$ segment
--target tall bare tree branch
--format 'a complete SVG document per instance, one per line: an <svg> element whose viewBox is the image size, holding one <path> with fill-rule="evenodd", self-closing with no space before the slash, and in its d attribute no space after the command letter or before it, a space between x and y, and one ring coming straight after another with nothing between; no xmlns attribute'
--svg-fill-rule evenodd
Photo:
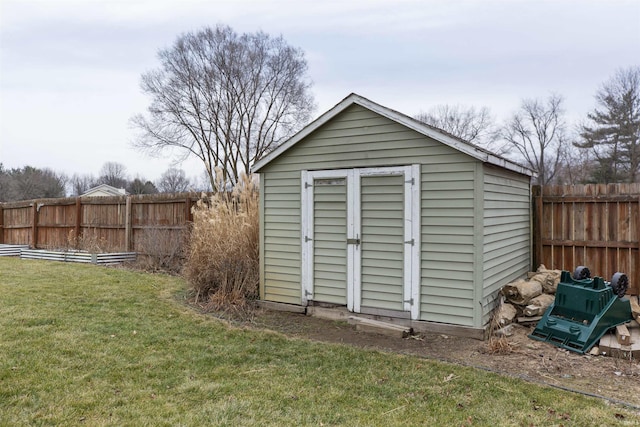
<svg viewBox="0 0 640 427"><path fill-rule="evenodd" d="M504 150L504 143L498 140L498 133L495 121L488 107L477 108L473 106L469 107L458 105L441 104L437 105L426 112L422 112L414 117L416 119L430 125L445 131L457 137L466 141L480 146L497 154L503 154Z"/></svg>
<svg viewBox="0 0 640 427"><path fill-rule="evenodd" d="M560 95L552 94L546 100L534 99L527 99L523 100L519 110L513 114L503 127L501 133L502 138L507 142L511 156L515 160L524 160L525 164L538 173L537 182L543 185L551 183L557 173L568 144L566 133L566 125L564 120L563 99Z"/></svg>
<svg viewBox="0 0 640 427"><path fill-rule="evenodd" d="M142 75L142 91L152 98L147 115L138 115L132 118L132 124L140 131L135 144L139 149L158 155L170 151L187 156L194 156L201 160L208 174L211 186L216 189L214 168L221 168L226 183L235 184L241 172L248 172L255 161L271 151L308 121L314 108L307 71L307 63L301 50L290 46L280 37L272 37L262 32L238 34L229 27L220 25L213 29L209 28L180 36L172 47L159 52L160 68Z"/></svg>

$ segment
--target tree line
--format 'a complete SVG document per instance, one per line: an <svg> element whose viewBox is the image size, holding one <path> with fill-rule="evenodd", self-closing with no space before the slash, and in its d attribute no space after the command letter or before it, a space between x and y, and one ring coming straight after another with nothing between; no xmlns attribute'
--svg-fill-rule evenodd
<svg viewBox="0 0 640 427"><path fill-rule="evenodd" d="M208 182L199 184L188 178L183 169L171 168L167 169L155 183L140 176L133 178L129 176L125 166L116 162L106 162L102 167L97 176L91 174L83 175L75 174L71 176L46 168L38 168L30 166L8 169L0 163L0 202L5 202L46 198L57 198L69 196L78 196L99 185L106 184L118 189L125 189L126 193L135 195L162 193L177 193L189 191L209 191Z"/></svg>
<svg viewBox="0 0 640 427"><path fill-rule="evenodd" d="M551 93L547 98L523 99L518 109L500 125L493 117L488 107L477 108L460 106L440 105L418 115L414 118L446 131L455 136L486 148L520 163L537 172L536 184L632 183L640 181L640 66L617 70L595 93L595 106L580 123L572 124L567 122L563 96Z"/></svg>

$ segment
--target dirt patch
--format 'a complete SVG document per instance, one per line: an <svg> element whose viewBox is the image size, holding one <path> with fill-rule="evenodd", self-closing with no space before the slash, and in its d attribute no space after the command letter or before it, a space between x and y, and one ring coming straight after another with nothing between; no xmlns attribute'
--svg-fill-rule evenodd
<svg viewBox="0 0 640 427"><path fill-rule="evenodd" d="M627 360L603 356L579 355L527 337L534 328L514 324L514 335L507 338L509 354L492 354L486 342L440 334L424 333L404 339L357 331L354 326L344 322L326 320L293 313L256 309L242 319L235 316L222 316L238 325L252 328L273 330L289 336L324 342L340 343L370 349L412 355L486 369L540 383L548 384L604 397L640 408L640 360Z"/></svg>

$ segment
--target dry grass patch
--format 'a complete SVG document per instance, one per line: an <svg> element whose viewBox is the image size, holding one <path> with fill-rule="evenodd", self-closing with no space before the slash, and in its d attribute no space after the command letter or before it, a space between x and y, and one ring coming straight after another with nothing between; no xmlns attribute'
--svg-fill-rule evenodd
<svg viewBox="0 0 640 427"><path fill-rule="evenodd" d="M138 253L135 267L148 272L166 272L172 274L179 274L182 270L185 258L185 255L189 232L186 230L169 230L150 228L141 233L137 238Z"/></svg>
<svg viewBox="0 0 640 427"><path fill-rule="evenodd" d="M122 251L124 249L119 245L115 245L111 243L104 237L99 236L98 228L94 228L85 230L78 235L76 235L75 230L70 230L67 235L66 240L66 250L76 250L85 251L91 253L105 253Z"/></svg>
<svg viewBox="0 0 640 427"><path fill-rule="evenodd" d="M507 355L512 353L515 349L515 345L508 340L509 339L503 336L499 337L491 335L487 341L486 346L486 352L490 354Z"/></svg>
<svg viewBox="0 0 640 427"><path fill-rule="evenodd" d="M505 355L512 353L515 349L515 344L511 342L503 332L502 333L498 332L507 328L501 317L502 308L505 302L501 302L500 306L495 309L490 324L490 328L489 337L485 345L485 351L490 354ZM512 325L508 325L508 327L512 327Z"/></svg>

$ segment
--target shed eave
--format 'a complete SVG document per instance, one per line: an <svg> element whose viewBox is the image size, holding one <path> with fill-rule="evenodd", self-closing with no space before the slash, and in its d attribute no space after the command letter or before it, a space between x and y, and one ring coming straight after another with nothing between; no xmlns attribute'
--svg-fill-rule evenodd
<svg viewBox="0 0 640 427"><path fill-rule="evenodd" d="M488 163L530 177L535 175L533 171L519 164L499 156L486 150L442 132L428 125L399 112L383 106L357 94L353 93L305 127L275 150L255 163L252 168L252 172L257 172L290 148L347 108L354 104L359 105L442 143L458 151L468 155L484 163Z"/></svg>

